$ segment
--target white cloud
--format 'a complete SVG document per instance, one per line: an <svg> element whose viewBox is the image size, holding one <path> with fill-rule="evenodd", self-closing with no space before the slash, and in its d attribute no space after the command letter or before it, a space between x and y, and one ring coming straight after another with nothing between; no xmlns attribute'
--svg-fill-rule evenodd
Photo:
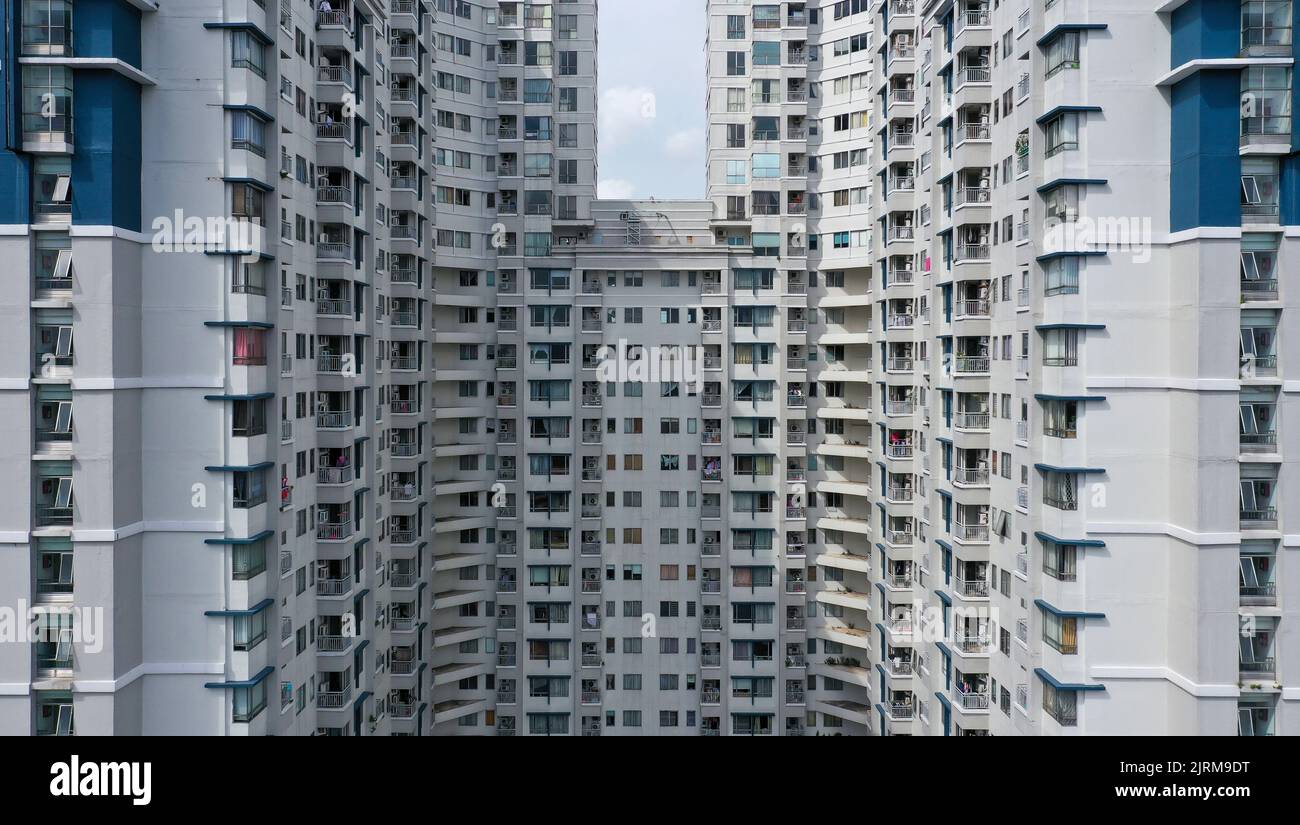
<svg viewBox="0 0 1300 825"><path fill-rule="evenodd" d="M675 131L666 139L664 147L665 152L668 156L676 158L691 158L696 154L697 150L702 148L704 143L704 134L702 129L696 128L689 128Z"/></svg>
<svg viewBox="0 0 1300 825"><path fill-rule="evenodd" d="M654 90L648 87L617 86L606 90L601 96L599 107L599 127L598 138L603 147L618 143L637 131L645 128L656 118L657 102Z"/></svg>
<svg viewBox="0 0 1300 825"><path fill-rule="evenodd" d="M605 179L598 182L597 191L597 197L601 199L624 200L632 198L635 188L632 182L620 179Z"/></svg>

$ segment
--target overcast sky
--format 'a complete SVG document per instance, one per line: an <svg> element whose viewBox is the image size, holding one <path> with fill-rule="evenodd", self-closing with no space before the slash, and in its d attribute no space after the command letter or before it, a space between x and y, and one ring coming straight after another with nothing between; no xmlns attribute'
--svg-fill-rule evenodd
<svg viewBox="0 0 1300 825"><path fill-rule="evenodd" d="M598 56L599 110L599 197L703 198L704 191L704 108L705 86L704 66L705 4L702 0L602 0L599 6L599 52Z"/></svg>

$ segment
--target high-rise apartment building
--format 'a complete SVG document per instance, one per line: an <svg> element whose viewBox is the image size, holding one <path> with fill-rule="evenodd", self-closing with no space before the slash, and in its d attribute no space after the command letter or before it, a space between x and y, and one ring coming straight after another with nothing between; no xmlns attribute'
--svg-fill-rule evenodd
<svg viewBox="0 0 1300 825"><path fill-rule="evenodd" d="M1300 660L1291 660L1300 439L1296 394L1300 139L1293 127L1296 6L1292 0L1174 0L1141 8L1123 0L707 1L707 196L701 201L596 201L597 0L474 3L457 0L23 0L6 5L0 253L12 276L0 339L0 409L10 483L0 507L0 610L39 616L35 636L0 642L0 733L307 735L855 735L1300 734Z"/></svg>
<svg viewBox="0 0 1300 825"><path fill-rule="evenodd" d="M873 294L883 396L875 405L885 453L877 498L890 522L877 547L884 608L870 661L884 673L877 702L879 732L921 734L1263 734L1300 732L1300 716L1291 705L1299 672L1286 653L1291 548L1297 441L1285 425L1296 409L1287 374L1300 170L1291 122L1294 4L1206 0L1139 7L1132 3L1065 0L1044 4L891 0L873 5L879 72Z"/></svg>
<svg viewBox="0 0 1300 825"><path fill-rule="evenodd" d="M268 0L158 4L148 0L21 0L6 5L2 252L15 279L7 301L0 389L11 483L0 507L0 599L7 610L40 614L36 637L0 646L0 731L13 734L426 734L445 730L491 732L496 519L490 504L497 445L493 404L497 281L521 270L518 255L543 256L554 227L588 214L595 187L595 1L480 4L450 0Z"/></svg>

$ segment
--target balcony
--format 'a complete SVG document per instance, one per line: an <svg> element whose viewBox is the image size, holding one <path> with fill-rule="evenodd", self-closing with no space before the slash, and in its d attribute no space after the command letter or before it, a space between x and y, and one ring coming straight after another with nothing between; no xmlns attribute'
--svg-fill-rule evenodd
<svg viewBox="0 0 1300 825"><path fill-rule="evenodd" d="M345 9L343 10L319 10L317 13L317 24L318 28L342 28L350 31L350 13Z"/></svg>
<svg viewBox="0 0 1300 825"><path fill-rule="evenodd" d="M886 445L886 453L887 457L895 459L908 459L912 457L914 449L910 442L894 442Z"/></svg>
<svg viewBox="0 0 1300 825"><path fill-rule="evenodd" d="M991 25L989 11L985 8L964 11L956 14L957 24L957 32L959 33L969 28L987 28Z"/></svg>
<svg viewBox="0 0 1300 825"><path fill-rule="evenodd" d="M967 467L957 467L953 469L953 482L957 484L973 486L987 486L989 483L989 471L987 468Z"/></svg>
<svg viewBox="0 0 1300 825"><path fill-rule="evenodd" d="M972 655L979 655L988 654L991 649L991 638L985 633L973 633L954 631L953 643L958 650L964 653Z"/></svg>
<svg viewBox="0 0 1300 825"><path fill-rule="evenodd" d="M1274 529L1278 526L1277 511L1275 507L1256 507L1252 509L1240 509L1240 525L1242 529Z"/></svg>
<svg viewBox="0 0 1300 825"><path fill-rule="evenodd" d="M990 358L986 356L970 356L958 355L954 357L954 372L960 374L987 374L990 370Z"/></svg>
<svg viewBox="0 0 1300 825"><path fill-rule="evenodd" d="M906 721L914 718L914 705L910 702L894 702L886 706L886 709L890 718L897 721Z"/></svg>
<svg viewBox="0 0 1300 825"><path fill-rule="evenodd" d="M352 535L352 525L350 521L347 522L326 522L317 524L316 534L317 540L326 541L341 541L349 539Z"/></svg>
<svg viewBox="0 0 1300 825"><path fill-rule="evenodd" d="M953 692L954 703L964 710L988 710L990 696L988 692L963 690L961 686L955 686Z"/></svg>
<svg viewBox="0 0 1300 825"><path fill-rule="evenodd" d="M970 525L959 523L953 524L953 534L958 540L969 542L989 542L989 525Z"/></svg>
<svg viewBox="0 0 1300 825"><path fill-rule="evenodd" d="M989 584L984 578L974 579L968 579L958 576L954 578L954 589L960 595L967 598L987 598L989 595Z"/></svg>
<svg viewBox="0 0 1300 825"><path fill-rule="evenodd" d="M350 646L353 637L341 635L327 635L322 633L317 635L317 651L323 653L336 653L345 652Z"/></svg>
<svg viewBox="0 0 1300 825"><path fill-rule="evenodd" d="M890 544L896 546L911 546L913 543L913 533L909 530L898 530L890 529L885 531L886 541Z"/></svg>
<svg viewBox="0 0 1300 825"><path fill-rule="evenodd" d="M887 586L892 589L899 590L909 589L913 584L914 580L910 572L896 572L890 574L886 581Z"/></svg>
<svg viewBox="0 0 1300 825"><path fill-rule="evenodd" d="M1245 681L1254 678L1273 678L1276 672L1276 662L1274 657L1260 657L1252 655L1250 660L1239 661L1239 671L1241 676Z"/></svg>
<svg viewBox="0 0 1300 825"><path fill-rule="evenodd" d="M344 685L341 690L329 690L323 689L318 691L317 696L317 707L321 709L330 710L336 710L345 707L352 695L352 689L350 685Z"/></svg>

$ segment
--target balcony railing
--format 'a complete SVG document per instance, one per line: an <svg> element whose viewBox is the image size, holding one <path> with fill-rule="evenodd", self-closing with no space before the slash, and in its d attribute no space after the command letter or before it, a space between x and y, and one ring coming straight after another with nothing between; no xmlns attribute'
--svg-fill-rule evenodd
<svg viewBox="0 0 1300 825"><path fill-rule="evenodd" d="M967 579L959 576L954 578L954 586L959 595L974 598L989 597L989 585L987 581L983 579Z"/></svg>
<svg viewBox="0 0 1300 825"><path fill-rule="evenodd" d="M966 710L987 710L989 707L989 700L990 696L988 692L969 691L965 691L958 687L953 691L956 704L960 707Z"/></svg>
<svg viewBox="0 0 1300 825"><path fill-rule="evenodd" d="M1265 507L1264 508L1248 509L1240 509L1240 522L1244 525L1249 524L1263 526L1276 525L1277 521L1277 512L1275 507Z"/></svg>
<svg viewBox="0 0 1300 825"><path fill-rule="evenodd" d="M970 373L977 374L988 373L990 369L990 358L982 356L969 356L957 355L954 359L954 371L958 373Z"/></svg>
<svg viewBox="0 0 1300 825"><path fill-rule="evenodd" d="M958 484L986 486L989 482L989 470L985 468L957 467L953 469L953 481Z"/></svg>
<svg viewBox="0 0 1300 825"><path fill-rule="evenodd" d="M987 542L989 539L989 525L970 525L959 523L953 525L953 535L960 540L972 542Z"/></svg>

